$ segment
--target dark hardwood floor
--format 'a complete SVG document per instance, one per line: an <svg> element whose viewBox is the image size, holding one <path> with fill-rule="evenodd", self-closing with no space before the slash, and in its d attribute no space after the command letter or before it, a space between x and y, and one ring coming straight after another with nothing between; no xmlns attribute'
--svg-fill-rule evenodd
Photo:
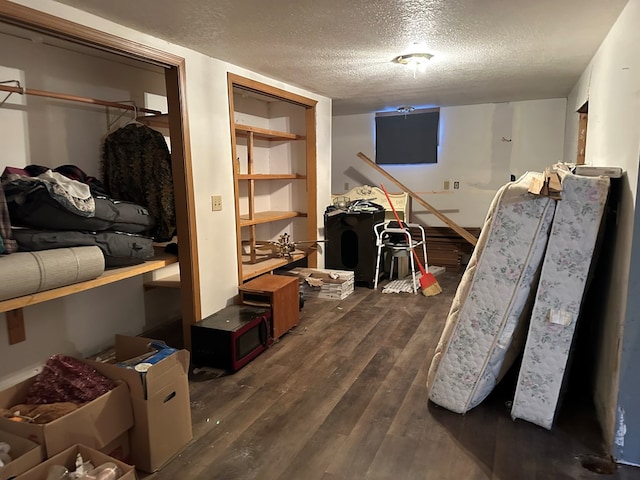
<svg viewBox="0 0 640 480"><path fill-rule="evenodd" d="M193 374L190 383L194 441L159 472L143 477L149 479L282 479L337 479L537 480L596 479L640 479L640 469L621 465L610 475L595 473L596 467L609 468L612 464L602 460L603 444L588 395L577 388L569 389L554 427L551 432L521 420L512 421L507 405L514 389L515 375L508 375L485 402L463 416L433 405L427 400L426 377L433 352L441 332L461 274L445 273L437 277L444 293L435 297L407 294L384 294L360 286L343 301L307 299L299 325L240 371L227 376L211 370Z"/></svg>

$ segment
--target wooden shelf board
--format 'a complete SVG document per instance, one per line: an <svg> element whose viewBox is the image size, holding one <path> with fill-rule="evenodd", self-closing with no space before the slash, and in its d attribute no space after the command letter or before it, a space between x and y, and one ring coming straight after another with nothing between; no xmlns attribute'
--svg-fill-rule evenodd
<svg viewBox="0 0 640 480"><path fill-rule="evenodd" d="M180 274L179 272L172 275L145 282L144 285L147 288L155 287L172 288L180 288Z"/></svg>
<svg viewBox="0 0 640 480"><path fill-rule="evenodd" d="M254 219L249 219L247 215L241 215L239 218L241 228L242 227L254 225L299 217L305 217L308 215L304 212L286 211L266 211L254 213Z"/></svg>
<svg viewBox="0 0 640 480"><path fill-rule="evenodd" d="M112 269L107 270L97 278L90 280L66 286L11 299L0 302L0 312L5 312L44 302L101 286L156 270L177 262L177 257L163 252L156 252L155 258L138 265Z"/></svg>
<svg viewBox="0 0 640 480"><path fill-rule="evenodd" d="M242 272L242 281L244 281L274 270L288 264L302 259L309 255L307 252L297 251L292 253L292 258L278 257L269 257L252 264L248 263L249 259L248 255L243 257Z"/></svg>
<svg viewBox="0 0 640 480"><path fill-rule="evenodd" d="M306 175L296 174L238 174L237 178L241 180L276 180L299 179L307 179Z"/></svg>
<svg viewBox="0 0 640 480"><path fill-rule="evenodd" d="M169 128L169 118L168 114L160 114L158 115L143 115L137 117L137 121L151 127L160 128Z"/></svg>
<svg viewBox="0 0 640 480"><path fill-rule="evenodd" d="M304 140L305 136L298 135L291 133L278 131L252 126L236 124L235 125L236 134L242 136L246 135L250 132L253 132L255 138L257 138L274 141Z"/></svg>

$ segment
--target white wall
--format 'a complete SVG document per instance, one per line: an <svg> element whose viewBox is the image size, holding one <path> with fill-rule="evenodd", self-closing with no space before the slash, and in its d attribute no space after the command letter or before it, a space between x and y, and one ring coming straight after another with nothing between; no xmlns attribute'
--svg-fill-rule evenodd
<svg viewBox="0 0 640 480"><path fill-rule="evenodd" d="M428 203L437 208L459 225L465 227L480 227L496 190L509 180L511 173L517 177L528 171L538 171L549 165L562 160L566 99L543 100L466 106L444 107L440 109L440 126L439 159L438 164L417 166L401 165L384 165L387 171ZM361 151L374 161L375 137L375 113L361 115L339 116L333 118L333 152L332 193L341 193L354 186L364 184L378 185L383 182L389 191L399 191L398 187L368 166L355 155ZM413 219L430 226L443 226L439 220L414 201L412 205ZM444 180L459 181L459 190L443 191Z"/></svg>
<svg viewBox="0 0 640 480"><path fill-rule="evenodd" d="M318 191L322 198L330 196L331 100L282 83L138 32L50 0L23 0L16 3L183 57L186 62L186 94L192 161L202 306L202 316L207 316L224 307L237 295L237 277L233 180L227 90L227 72L231 71L317 100L317 127ZM14 374L32 371L33 364L44 360L52 353L87 354L97 350L96 346L108 344L115 332L135 334L145 315L145 306L141 296L142 280L138 278L31 307L25 309L27 341L11 346L7 345L6 328L0 328L0 383ZM210 208L211 194L222 194L223 212L212 212ZM62 72L60 78L71 79L55 87L64 90L73 86L73 70ZM68 144L74 144L80 130L67 132ZM106 97L118 99L118 92L102 92ZM30 152L22 158L31 161ZM320 208L319 222L324 207Z"/></svg>
<svg viewBox="0 0 640 480"><path fill-rule="evenodd" d="M637 400L639 389L637 378L637 366L640 356L637 351L638 331L638 284L629 283L632 251L640 247L633 234L638 184L638 162L640 151L640 58L637 47L640 42L640 0L630 0L568 98L567 113L567 134L565 154L567 161L575 157L577 141L577 115L575 111L588 100L589 104L586 155L586 164L622 167L626 174L621 184L622 188L618 214L615 244L603 247L611 254L611 274L606 292L601 292L605 305L603 318L604 328L598 353L595 403L606 441L618 460L640 464L640 411ZM635 394L625 399L625 392Z"/></svg>

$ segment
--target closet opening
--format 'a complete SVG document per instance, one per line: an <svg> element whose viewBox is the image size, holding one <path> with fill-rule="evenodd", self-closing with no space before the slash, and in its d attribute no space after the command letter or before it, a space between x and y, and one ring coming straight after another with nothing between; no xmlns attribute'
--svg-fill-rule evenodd
<svg viewBox="0 0 640 480"><path fill-rule="evenodd" d="M72 22L62 19L8 1L0 1L0 34L8 30L15 34L18 30L25 33L32 42L47 42L56 43L58 47L91 57L116 58L122 63L132 65L143 65L163 76L164 90L166 97L166 108L158 119L166 126L171 148L170 163L174 194L176 231L179 239L178 260L180 272L180 310L184 347L190 348L190 325L201 318L194 198L187 112L185 96L185 61L181 57ZM137 101L130 116L138 113L138 108L143 111L145 100ZM108 89L109 72L100 72L105 84L104 88ZM65 91L59 93L84 97L83 92ZM131 99L115 98L103 98L103 100L119 100L115 103L124 103ZM20 88L29 88L29 81ZM47 100L53 102L64 102L64 100ZM150 111L162 110L150 107ZM71 76L74 72L63 72ZM0 100L5 95L0 92ZM95 108L87 105L86 109ZM17 327L12 321L12 328ZM0 76L4 75L0 68ZM54 92L58 90L46 88Z"/></svg>

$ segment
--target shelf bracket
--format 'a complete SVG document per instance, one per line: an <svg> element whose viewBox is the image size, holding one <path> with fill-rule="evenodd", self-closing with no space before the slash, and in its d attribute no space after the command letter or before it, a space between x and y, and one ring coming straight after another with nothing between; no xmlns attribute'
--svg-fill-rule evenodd
<svg viewBox="0 0 640 480"><path fill-rule="evenodd" d="M22 342L26 340L26 335L24 325L23 309L21 308L6 311L6 318L8 334L9 344L12 345Z"/></svg>

